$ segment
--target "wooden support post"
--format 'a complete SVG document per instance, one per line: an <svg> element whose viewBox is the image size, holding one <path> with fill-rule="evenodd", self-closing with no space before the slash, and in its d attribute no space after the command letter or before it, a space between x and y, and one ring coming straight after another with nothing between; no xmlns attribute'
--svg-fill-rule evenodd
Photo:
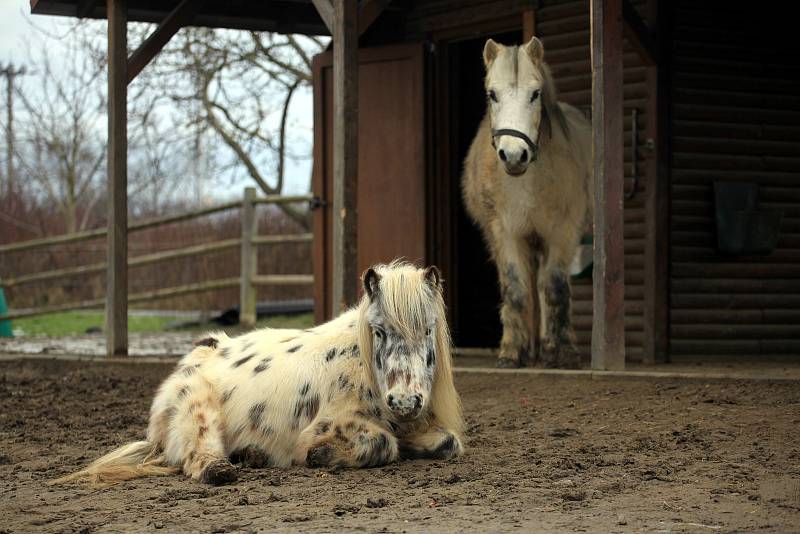
<svg viewBox="0 0 800 534"><path fill-rule="evenodd" d="M333 98L334 102L333 119L333 263L332 293L333 317L357 301L358 259L357 238L358 101L358 0L334 0L333 63Z"/></svg>
<svg viewBox="0 0 800 534"><path fill-rule="evenodd" d="M240 287L240 309L239 322L241 326L249 328L254 327L256 320L256 289L254 282L257 272L257 248L253 243L253 239L257 231L257 220L255 216L255 209L256 189L248 186L245 190L241 211L241 264Z"/></svg>
<svg viewBox="0 0 800 534"><path fill-rule="evenodd" d="M623 106L622 23L621 0L591 0L590 8L592 83L593 152L595 193L594 222L594 289L592 343L592 369L621 370L625 365L624 306L623 179L624 175L623 152Z"/></svg>
<svg viewBox="0 0 800 534"><path fill-rule="evenodd" d="M528 317L528 327L531 334L530 342L529 357L531 362L536 361L539 347L541 342L540 321L541 305L537 288L538 284L538 274L539 262L534 259L534 269L532 269L532 276L530 281L531 293L531 306L530 317ZM523 42L527 43L531 38L535 36L536 28L536 20L534 7L530 7L522 12L523 22Z"/></svg>
<svg viewBox="0 0 800 534"><path fill-rule="evenodd" d="M106 333L107 353L108 357L128 355L127 310L128 279L127 266L127 32L127 11L126 0L107 0L108 34L108 108L107 203L108 209L106 323Z"/></svg>
<svg viewBox="0 0 800 534"><path fill-rule="evenodd" d="M657 63L647 68L646 73L647 96L646 113L647 120L645 133L649 150L645 164L645 172L648 180L645 192L645 234L643 363L667 362L668 358L669 330L669 201L669 164L667 159L669 138L668 56L663 52L668 26L666 19L669 1L647 0L646 12L651 34L655 33L658 39L655 44Z"/></svg>
<svg viewBox="0 0 800 534"><path fill-rule="evenodd" d="M523 42L527 43L531 38L535 36L536 25L535 22L535 11L533 7L523 10Z"/></svg>

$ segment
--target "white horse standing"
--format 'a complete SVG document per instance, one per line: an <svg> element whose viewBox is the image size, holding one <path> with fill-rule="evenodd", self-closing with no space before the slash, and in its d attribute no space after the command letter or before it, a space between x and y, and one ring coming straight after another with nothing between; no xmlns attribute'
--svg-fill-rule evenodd
<svg viewBox="0 0 800 534"><path fill-rule="evenodd" d="M463 422L460 401L453 382L449 332L445 315L440 275L434 266L424 270L397 262L368 269L363 278L365 294L358 306L331 321L310 330L262 329L232 339L220 332L201 340L161 385L152 404L147 439L124 446L96 460L85 469L55 481L84 480L97 484L106 484L141 476L169 474L181 471L195 479L215 485L234 482L237 476L234 461L253 467L303 465L318 467L374 467L403 458L447 459L462 453Z"/></svg>
<svg viewBox="0 0 800 534"><path fill-rule="evenodd" d="M516 367L526 362L531 341L529 322L532 306L532 284L535 279L541 305L539 359L547 367L580 367L580 362L570 321L570 297L569 268L583 231L592 216L593 182L591 172L591 125L578 109L557 101L555 87L549 69L543 60L544 50L541 42L534 36L526 45L506 47L488 39L483 52L488 109L465 160L462 185L465 202L470 215L481 228L497 267L502 295L501 314L503 333L497 363L499 367Z"/></svg>

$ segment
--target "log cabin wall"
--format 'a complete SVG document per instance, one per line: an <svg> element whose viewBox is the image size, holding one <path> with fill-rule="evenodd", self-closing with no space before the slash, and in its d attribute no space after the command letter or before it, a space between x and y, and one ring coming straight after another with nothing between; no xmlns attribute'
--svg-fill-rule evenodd
<svg viewBox="0 0 800 534"><path fill-rule="evenodd" d="M760 4L737 2L694 2L682 0L673 5L672 69L671 276L671 353L675 359L742 355L764 357L800 353L800 81L800 56L789 21L793 20L785 3L771 2ZM713 182L719 180L756 183L759 187L759 209L783 211L783 222L775 250L767 256L730 256L717 252Z"/></svg>

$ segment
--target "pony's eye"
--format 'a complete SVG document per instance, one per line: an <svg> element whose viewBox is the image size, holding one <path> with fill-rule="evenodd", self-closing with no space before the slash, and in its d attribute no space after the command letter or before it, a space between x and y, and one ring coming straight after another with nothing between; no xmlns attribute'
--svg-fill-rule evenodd
<svg viewBox="0 0 800 534"><path fill-rule="evenodd" d="M383 340L385 336L385 334L383 330L378 328L375 328L374 331L375 335L381 340Z"/></svg>
<svg viewBox="0 0 800 534"><path fill-rule="evenodd" d="M496 94L493 90L489 90L487 94L488 98L495 103L498 102Z"/></svg>
<svg viewBox="0 0 800 534"><path fill-rule="evenodd" d="M540 90L534 90L532 93L530 100L531 104L532 103L540 96L541 92Z"/></svg>

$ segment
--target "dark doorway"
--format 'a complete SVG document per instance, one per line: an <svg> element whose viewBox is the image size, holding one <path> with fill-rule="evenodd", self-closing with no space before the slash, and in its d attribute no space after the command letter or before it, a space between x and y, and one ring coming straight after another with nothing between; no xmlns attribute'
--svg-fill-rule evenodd
<svg viewBox="0 0 800 534"><path fill-rule="evenodd" d="M486 110L486 98L483 84L484 72L482 53L486 39L490 37L503 44L519 44L523 38L521 30L448 43L449 72L451 153L450 169L455 220L452 226L453 262L452 268L455 287L451 326L455 345L459 347L497 347L502 333L499 317L499 305L500 299L496 270L479 229L468 216L461 195L460 185L463 162Z"/></svg>

